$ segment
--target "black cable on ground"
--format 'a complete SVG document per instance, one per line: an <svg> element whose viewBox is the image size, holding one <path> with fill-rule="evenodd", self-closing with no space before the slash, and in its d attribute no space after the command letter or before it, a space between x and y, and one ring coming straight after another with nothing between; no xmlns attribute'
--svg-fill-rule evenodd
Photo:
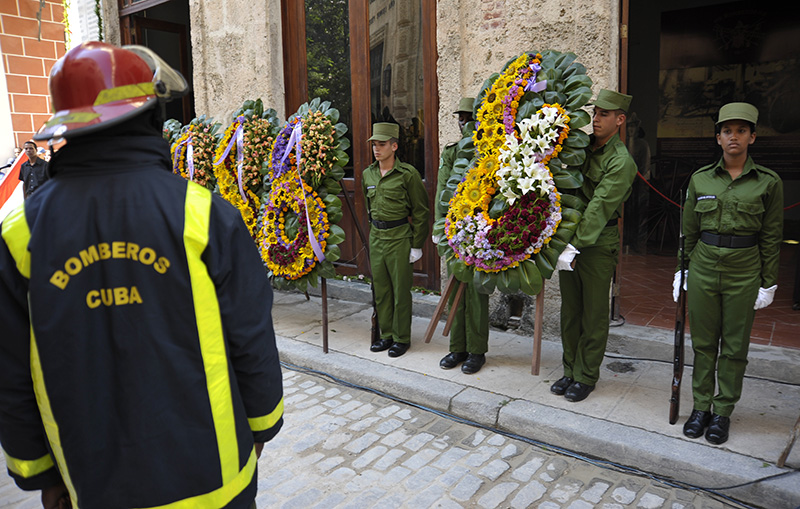
<svg viewBox="0 0 800 509"><path fill-rule="evenodd" d="M495 428L448 413L430 408L423 405L408 401L381 391L342 380L326 372L298 366L281 361L281 365L291 370L324 378L336 384L371 393L442 417L457 422L479 428L538 447L546 451L553 451L596 466L647 478L651 480L669 487L702 492L720 498L737 506L747 509L757 509L722 493L718 492L747 486L798 473L800 470L795 469L731 486L711 488L699 486L658 476L641 470L598 458L589 457L567 449Z"/></svg>

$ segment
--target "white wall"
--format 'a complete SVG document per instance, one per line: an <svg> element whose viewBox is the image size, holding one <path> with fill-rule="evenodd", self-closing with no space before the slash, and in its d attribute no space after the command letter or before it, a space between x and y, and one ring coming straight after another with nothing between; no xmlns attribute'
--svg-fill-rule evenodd
<svg viewBox="0 0 800 509"><path fill-rule="evenodd" d="M8 158L13 156L13 150L15 145L14 136L11 118L11 113L5 73L4 71L0 73L0 97L5 97L6 99L0 101L0 166L4 165ZM2 47L0 44L0 57L2 57ZM2 70L1 63L0 70Z"/></svg>
<svg viewBox="0 0 800 509"><path fill-rule="evenodd" d="M68 37L67 50L83 42L91 40L98 40L98 21L95 12L95 0L71 0L67 15L68 17L70 33Z"/></svg>

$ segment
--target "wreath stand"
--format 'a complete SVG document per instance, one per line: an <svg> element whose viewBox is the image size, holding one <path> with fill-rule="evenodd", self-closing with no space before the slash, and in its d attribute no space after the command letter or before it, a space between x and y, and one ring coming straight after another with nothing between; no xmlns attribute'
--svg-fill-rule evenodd
<svg viewBox="0 0 800 509"><path fill-rule="evenodd" d="M321 280L321 290L322 308L323 344L322 342L323 353L328 353L328 314L327 289L326 278L322 277Z"/></svg>
<svg viewBox="0 0 800 509"><path fill-rule="evenodd" d="M791 432L786 446L779 458L777 462L777 467L784 467L785 462L797 438L800 433L800 417L799 417L793 428Z"/></svg>
<svg viewBox="0 0 800 509"><path fill-rule="evenodd" d="M321 277L322 322L323 331L322 342L323 353L328 353L328 310L327 285L326 278ZM353 220L363 244L367 250L367 264L369 264L368 244L364 233L358 221L352 204L342 181L339 182L343 193L345 202ZM373 345L379 337L379 332L374 295L374 288L371 282L373 312L372 321L372 329L371 331L372 341ZM306 291L306 299L310 299Z"/></svg>
<svg viewBox="0 0 800 509"><path fill-rule="evenodd" d="M437 305L424 337L426 343L430 343L433 334L446 306L450 296L455 291L456 293L451 308L451 313L449 314L442 333L445 337L449 335L452 324L455 314L452 310L457 309L463 296L466 283L458 281L455 277L451 275ZM541 353L542 327L544 299L544 281L542 288L536 296L535 307L535 316L532 360L531 371L531 375L538 376L540 371Z"/></svg>
<svg viewBox="0 0 800 509"><path fill-rule="evenodd" d="M323 353L328 353L328 314L327 289L326 278L320 277L321 285L322 317L323 336L322 337L323 341L322 343ZM310 296L307 290L303 293L307 301L310 301Z"/></svg>

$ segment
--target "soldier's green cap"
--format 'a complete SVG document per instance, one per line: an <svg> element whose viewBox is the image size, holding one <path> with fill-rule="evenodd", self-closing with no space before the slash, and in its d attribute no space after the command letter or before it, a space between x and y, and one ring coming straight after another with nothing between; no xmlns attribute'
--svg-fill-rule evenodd
<svg viewBox="0 0 800 509"><path fill-rule="evenodd" d="M464 97L460 99L457 110L453 112L455 114L462 113L467 113L472 114L474 105L475 98L471 97Z"/></svg>
<svg viewBox="0 0 800 509"><path fill-rule="evenodd" d="M607 110L615 110L620 109L627 113L633 97L632 96L605 89L601 89L597 97L593 102L588 104Z"/></svg>
<svg viewBox="0 0 800 509"><path fill-rule="evenodd" d="M716 125L729 120L743 120L757 125L758 111L756 107L748 103L740 102L735 102L733 103L729 103L721 107L719 111L719 116Z"/></svg>
<svg viewBox="0 0 800 509"><path fill-rule="evenodd" d="M373 124L372 136L367 141L387 141L393 138L399 138L399 125L395 123L382 122Z"/></svg>

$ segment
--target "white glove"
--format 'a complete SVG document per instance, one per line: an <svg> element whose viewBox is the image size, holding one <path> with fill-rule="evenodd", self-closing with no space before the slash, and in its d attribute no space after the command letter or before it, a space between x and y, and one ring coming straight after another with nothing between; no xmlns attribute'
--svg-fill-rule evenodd
<svg viewBox="0 0 800 509"><path fill-rule="evenodd" d="M441 239L441 236L437 235L432 235L431 240L432 238L432 242L437 246Z"/></svg>
<svg viewBox="0 0 800 509"><path fill-rule="evenodd" d="M681 270L675 272L673 283L673 298L674 302L678 302L679 295L679 291L681 275ZM684 269L683 274L684 281L683 290L686 291L687 289L688 273L688 269Z"/></svg>
<svg viewBox="0 0 800 509"><path fill-rule="evenodd" d="M417 248L411 248L409 258L409 263L414 263L419 260L422 256L422 250Z"/></svg>
<svg viewBox="0 0 800 509"><path fill-rule="evenodd" d="M573 269L571 265L576 255L581 253L580 251L570 244L567 245L563 252L559 256L556 266L556 270L561 270L572 271Z"/></svg>
<svg viewBox="0 0 800 509"><path fill-rule="evenodd" d="M773 301L777 286L778 285L774 285L769 288L759 288L757 298L754 305L754 309L756 310L764 308L770 305Z"/></svg>

